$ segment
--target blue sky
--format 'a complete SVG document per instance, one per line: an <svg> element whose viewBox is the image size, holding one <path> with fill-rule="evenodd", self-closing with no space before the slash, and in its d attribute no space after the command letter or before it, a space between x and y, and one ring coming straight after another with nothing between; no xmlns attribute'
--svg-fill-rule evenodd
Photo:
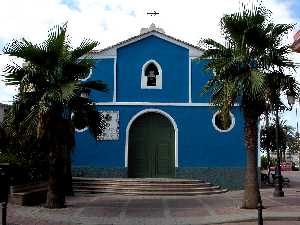
<svg viewBox="0 0 300 225"><path fill-rule="evenodd" d="M79 2L75 0L62 0L61 3L61 4L65 4L66 5L72 10L76 10L80 11L79 4Z"/></svg>
<svg viewBox="0 0 300 225"><path fill-rule="evenodd" d="M100 42L100 45L96 48L101 49L138 34L141 28L148 27L152 22L165 30L167 34L196 45L201 38L212 37L218 41L222 41L219 25L220 18L225 14L237 11L240 7L240 2L249 2L249 0L202 0L172 1L172 6L170 6L170 1L154 0L150 1L142 0L30 0L1 0L0 27L0 52L5 44L15 38L19 38L24 37L34 42L40 42L47 38L47 30L54 25L64 23L68 21L68 27L69 33L72 38L72 45L75 46L79 45L81 40L86 37ZM293 34L300 29L299 23L300 19L300 0L263 0L264 5L273 12L274 23L298 23L295 30L288 35L287 43L293 42ZM16 92L15 88L7 87L1 81L4 77L0 77L0 102L7 102L12 101L13 96ZM0 71L9 62L9 58L0 54ZM157 10L160 14L155 17L147 16L147 12ZM296 119L294 113L290 113L287 117L292 124ZM300 54L292 56L298 62L300 62ZM300 77L298 70L296 75Z"/></svg>
<svg viewBox="0 0 300 225"><path fill-rule="evenodd" d="M289 9L291 13L291 15L300 21L300 1L298 0L276 0L280 3L284 4L289 5Z"/></svg>

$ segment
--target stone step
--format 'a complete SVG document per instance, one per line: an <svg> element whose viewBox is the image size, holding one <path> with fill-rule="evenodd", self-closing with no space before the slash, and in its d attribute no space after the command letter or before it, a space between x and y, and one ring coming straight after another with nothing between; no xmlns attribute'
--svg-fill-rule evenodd
<svg viewBox="0 0 300 225"><path fill-rule="evenodd" d="M183 188L181 187L167 187L163 186L159 187L139 187L133 186L129 187L117 186L97 186L99 187L91 186L77 186L73 185L74 190L102 190L100 189L107 190L118 190L123 191L121 190L140 191L140 190L147 191L161 191L161 192L165 191L169 192L174 191L181 191L190 192L211 190L215 190L221 188L218 186L198 187Z"/></svg>
<svg viewBox="0 0 300 225"><path fill-rule="evenodd" d="M114 194L137 195L199 195L224 193L228 189L222 189L218 186L214 186L207 182L199 180L176 179L170 178L139 178L135 179L131 178L119 178L115 179L111 178L91 178L73 177L73 188L76 193L85 194L89 194L110 193Z"/></svg>
<svg viewBox="0 0 300 225"><path fill-rule="evenodd" d="M160 184L164 183L163 184L169 183L170 184L192 184L207 183L201 180L191 180L185 179L165 178L119 178L115 179L109 178L97 178L77 177L73 177L73 182L88 182L99 183L97 182L104 183L139 183Z"/></svg>
<svg viewBox="0 0 300 225"><path fill-rule="evenodd" d="M97 181L99 182L95 182L81 181L83 182L77 181L73 181L73 186L100 186L98 187L107 186L116 186L129 187L133 186L140 187L159 187L163 185L165 187L171 187L169 188L176 187L186 188L201 187L207 187L211 185L211 184L206 182L200 183L195 183L191 184L185 183L184 184L180 183L144 183L140 182L138 183L112 182L103 182Z"/></svg>
<svg viewBox="0 0 300 225"><path fill-rule="evenodd" d="M113 194L132 195L149 195L154 196L152 195L159 196L186 196L203 195L207 195L224 193L228 191L227 189L219 189L217 190L204 191L192 192L187 192L183 191L179 192L180 191L174 192L159 192L153 191L155 192L145 191L126 191L106 190L99 190L91 191L77 190L76 193L79 194L93 194L108 193Z"/></svg>

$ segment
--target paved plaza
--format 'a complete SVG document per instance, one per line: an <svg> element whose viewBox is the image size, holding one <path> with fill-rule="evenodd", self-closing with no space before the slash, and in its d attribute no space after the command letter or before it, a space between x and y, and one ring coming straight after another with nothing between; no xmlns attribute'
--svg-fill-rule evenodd
<svg viewBox="0 0 300 225"><path fill-rule="evenodd" d="M133 225L137 224L142 225L181 225L220 224L229 225L233 224L254 225L257 217L257 210L252 210L240 209L242 198L242 191L231 191L227 193L207 196L181 197L160 197L156 196L150 197L124 196L118 195L76 196L67 198L67 208L53 210L44 208L40 206L36 207L25 207L9 205L8 220L8 224L29 225L112 225ZM278 225L282 224L295 225L300 225L300 191L297 171L286 175L290 175L291 183L290 187L284 189L286 197L276 198L272 196L273 188L261 189L264 208L263 215L265 225Z"/></svg>

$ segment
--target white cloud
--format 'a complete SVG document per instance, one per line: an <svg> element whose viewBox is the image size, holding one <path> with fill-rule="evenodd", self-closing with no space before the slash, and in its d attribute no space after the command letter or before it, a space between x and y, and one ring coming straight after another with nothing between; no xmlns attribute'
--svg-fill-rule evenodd
<svg viewBox="0 0 300 225"><path fill-rule="evenodd" d="M138 0L77 0L79 10L73 10L59 0L2 0L2 12L0 16L1 25L0 40L8 41L14 38L26 37L33 41L40 41L46 38L48 28L59 23L69 22L69 30L73 39L73 44L78 44L81 39L86 36L97 40L101 42L100 49L139 33L140 28L149 26L153 22L165 29L167 33L196 45L201 37L213 37L221 40L221 35L219 29L219 19L226 13L237 11L240 6L239 1L235 0L231 0L221 1L217 0L203 1L196 0L178 1L171 1L151 0L153 1ZM275 3L269 0L265 3L274 13L275 21L283 23L295 22L289 12L289 7L281 3ZM161 13L157 16L150 16L145 13L155 10ZM104 23L108 29L105 29Z"/></svg>
<svg viewBox="0 0 300 225"><path fill-rule="evenodd" d="M99 48L103 48L138 34L142 27L148 27L152 22L165 30L167 34L191 43L196 45L201 38L212 37L217 40L222 40L219 24L220 19L224 14L234 12L239 9L241 1L235 0L205 0L168 1L154 0L150 1L142 0L77 0L76 10L73 10L59 0L1 0L0 27L0 41L7 42L14 38L19 38L24 37L35 42L39 42L47 38L47 31L51 26L68 21L68 26L73 45L77 46L84 37L87 37L100 42ZM273 13L274 22L279 23L297 23L294 19L289 5L270 0L266 0L265 4ZM15 91L11 87L7 88L0 82L1 87L0 92L0 101L12 100L12 95ZM154 10L160 13L158 16L150 16L146 13ZM6 60L0 58L0 70L2 70ZM293 32L289 34L288 42L292 43L293 37ZM294 58L300 63L300 54Z"/></svg>

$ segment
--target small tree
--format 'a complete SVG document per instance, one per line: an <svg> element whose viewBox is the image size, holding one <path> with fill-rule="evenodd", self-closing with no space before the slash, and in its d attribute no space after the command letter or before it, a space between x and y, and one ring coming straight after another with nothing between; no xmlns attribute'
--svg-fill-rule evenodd
<svg viewBox="0 0 300 225"><path fill-rule="evenodd" d="M271 160L269 161L267 157L263 155L261 157L261 168L265 170L266 170L270 167L268 166L275 166L275 160Z"/></svg>
<svg viewBox="0 0 300 225"><path fill-rule="evenodd" d="M277 149L276 140L275 141L276 126L275 121L268 126L262 128L261 131L261 136L260 138L261 142L261 146L263 150L268 150L274 153ZM284 153L287 148L288 137L290 139L293 135L293 129L291 126L287 126L283 120L280 124L278 131L278 147L280 152Z"/></svg>

